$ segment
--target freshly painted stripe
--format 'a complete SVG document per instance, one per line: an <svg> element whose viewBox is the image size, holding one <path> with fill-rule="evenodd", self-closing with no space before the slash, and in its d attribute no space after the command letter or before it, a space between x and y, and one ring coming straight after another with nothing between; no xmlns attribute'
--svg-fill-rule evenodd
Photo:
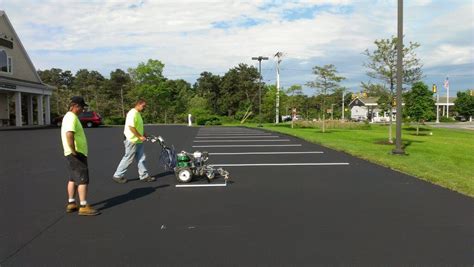
<svg viewBox="0 0 474 267"><path fill-rule="evenodd" d="M272 136L272 134L260 134L256 133L252 134L248 133L250 134L198 134L195 136L200 137L212 137L225 136L223 137L232 136Z"/></svg>
<svg viewBox="0 0 474 267"><path fill-rule="evenodd" d="M225 184L180 184L174 186L176 187L226 187L227 185L227 183L223 183Z"/></svg>
<svg viewBox="0 0 474 267"><path fill-rule="evenodd" d="M260 135L264 136L273 135L270 133L222 133L206 134L198 133L198 136L217 136L221 135L223 136L240 135L244 136L253 135Z"/></svg>
<svg viewBox="0 0 474 267"><path fill-rule="evenodd" d="M218 152L216 153L212 152L208 154L210 155L275 155L296 154L322 154L325 152L319 151L304 151L302 152L237 152L233 153L231 152L227 153L227 152L220 153Z"/></svg>
<svg viewBox="0 0 474 267"><path fill-rule="evenodd" d="M261 140L196 140L198 141L194 140L193 142L200 143L220 142L287 142L291 141L288 139L284 139L268 140L263 140L259 139Z"/></svg>
<svg viewBox="0 0 474 267"><path fill-rule="evenodd" d="M332 166L345 165L349 165L349 163L263 163L259 164L213 164L209 166L216 167L237 167L256 166Z"/></svg>
<svg viewBox="0 0 474 267"><path fill-rule="evenodd" d="M300 144L288 144L286 145L201 145L191 146L194 147L290 147L303 146Z"/></svg>
<svg viewBox="0 0 474 267"><path fill-rule="evenodd" d="M243 139L248 138L279 138L279 136L270 136L266 135L262 136L257 136L253 135L251 136L215 136L199 137L195 137L198 139L224 139L239 138Z"/></svg>

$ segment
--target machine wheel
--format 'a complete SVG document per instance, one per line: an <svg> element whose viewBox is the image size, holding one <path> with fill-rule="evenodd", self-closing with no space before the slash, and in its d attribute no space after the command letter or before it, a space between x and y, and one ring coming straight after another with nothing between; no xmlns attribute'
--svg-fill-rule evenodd
<svg viewBox="0 0 474 267"><path fill-rule="evenodd" d="M91 122L87 122L86 125L89 129L90 128L94 126L95 125Z"/></svg>
<svg viewBox="0 0 474 267"><path fill-rule="evenodd" d="M176 175L178 182L183 183L187 183L191 181L192 177L192 173L190 169L188 168L182 168L184 169L179 169L176 173Z"/></svg>

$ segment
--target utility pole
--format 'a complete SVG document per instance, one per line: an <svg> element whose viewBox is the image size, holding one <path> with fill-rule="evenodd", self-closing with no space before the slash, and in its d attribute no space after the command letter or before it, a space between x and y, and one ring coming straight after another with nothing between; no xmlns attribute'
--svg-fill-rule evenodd
<svg viewBox="0 0 474 267"><path fill-rule="evenodd" d="M282 57L283 53L281 52L277 52L274 57L277 57L276 67L277 73L277 82L276 101L276 119L275 121L277 125L279 122L279 100L280 82L280 70L279 65L281 61L280 57Z"/></svg>
<svg viewBox="0 0 474 267"><path fill-rule="evenodd" d="M398 26L397 49L397 78L396 107L397 112L396 115L396 147L392 151L393 154L400 155L406 154L402 148L402 95L403 69L403 8L403 0L398 0Z"/></svg>
<svg viewBox="0 0 474 267"><path fill-rule="evenodd" d="M252 60L258 60L259 64L259 73L260 77L259 86L259 123L258 127L262 127L261 109L261 89L262 83L261 66L261 62L262 60L266 60L270 59L267 57L260 56L256 57L252 57Z"/></svg>

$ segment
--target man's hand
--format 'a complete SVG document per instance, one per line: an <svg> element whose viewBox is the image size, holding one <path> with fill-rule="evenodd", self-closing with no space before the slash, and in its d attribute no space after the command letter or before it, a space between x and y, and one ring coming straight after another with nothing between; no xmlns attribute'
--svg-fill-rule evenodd
<svg viewBox="0 0 474 267"><path fill-rule="evenodd" d="M143 142L144 141L146 141L146 135L142 135L139 133L138 132L135 127L129 126L128 126L130 130L139 140Z"/></svg>
<svg viewBox="0 0 474 267"><path fill-rule="evenodd" d="M69 131L67 132L66 133L66 137L68 145L71 151L71 154L75 156L77 156L77 153L75 149L74 138L74 132L70 131Z"/></svg>

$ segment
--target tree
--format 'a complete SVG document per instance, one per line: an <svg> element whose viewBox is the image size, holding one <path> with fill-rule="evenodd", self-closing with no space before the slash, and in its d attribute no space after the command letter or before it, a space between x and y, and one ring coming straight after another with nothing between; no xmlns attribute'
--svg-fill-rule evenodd
<svg viewBox="0 0 474 267"><path fill-rule="evenodd" d="M86 69L81 69L76 72L75 78L72 84L73 89L75 94L82 95L89 104L91 108L95 109L95 111L100 112L101 101L100 96L103 95L103 87L105 79L99 72L95 71L90 71Z"/></svg>
<svg viewBox="0 0 474 267"><path fill-rule="evenodd" d="M43 82L53 86L57 88L53 92L51 100L52 103L55 103L55 108L53 108L55 116L66 113L69 102L69 100L72 95L70 90L74 77L70 70L64 71L61 69L53 68L49 70L38 70L38 74Z"/></svg>
<svg viewBox="0 0 474 267"><path fill-rule="evenodd" d="M363 93L364 93L369 97L380 97L384 95L389 95L390 92L388 90L384 85L380 84L374 84L369 81L368 83L361 82L362 92Z"/></svg>
<svg viewBox="0 0 474 267"><path fill-rule="evenodd" d="M287 96L286 107L287 112L293 108L297 108L295 109L300 110L303 106L305 99L304 94L303 96L302 86L298 84L297 84L290 86L286 91Z"/></svg>
<svg viewBox="0 0 474 267"><path fill-rule="evenodd" d="M146 63L142 62L135 68L130 68L128 71L133 81L139 84L157 85L167 79L163 75L163 70L165 66L160 60L149 59Z"/></svg>
<svg viewBox="0 0 474 267"><path fill-rule="evenodd" d="M108 97L108 99L114 102L113 104L109 105L110 107L115 106L118 101L120 104L120 109L119 111L123 118L125 115L125 99L124 97L130 89L131 82L131 78L129 74L124 71L120 69L116 69L110 73L110 78L107 82L105 88L105 92ZM118 113L116 110L114 113Z"/></svg>
<svg viewBox="0 0 474 267"><path fill-rule="evenodd" d="M266 85L265 88L265 95L262 96L262 119L265 121L275 121L276 111L275 113L276 99L276 94L277 90L276 85ZM288 96L286 94L285 90L282 89L279 94L280 108L280 117L282 114L282 108L286 106L289 100L288 101Z"/></svg>
<svg viewBox="0 0 474 267"><path fill-rule="evenodd" d="M212 73L208 72L202 72L194 85L194 89L197 95L207 100L205 110L209 106L214 114L219 114L219 108L218 104L221 93L221 89L220 85L221 81L221 77L217 75L213 75Z"/></svg>
<svg viewBox="0 0 474 267"><path fill-rule="evenodd" d="M187 106L193 95L193 91L191 89L191 85L187 82L181 79L176 80L167 80L164 84L164 91L162 104L164 115L164 122L167 123L169 118L174 122L178 122L184 120L186 116L185 112L188 110L188 106Z"/></svg>
<svg viewBox="0 0 474 267"><path fill-rule="evenodd" d="M389 85L390 93L390 99L389 110L391 111L397 77L397 37L392 36L392 39L385 39L375 40L375 45L378 48L371 53L367 48L363 54L367 56L369 61L363 64L363 65L369 69L367 72L368 76L382 81ZM409 85L420 80L423 76L422 71L422 65L415 53L414 50L421 45L417 43L409 42L409 44L403 48L403 83ZM393 144L392 135L392 116L390 116L389 135L389 142Z"/></svg>
<svg viewBox="0 0 474 267"><path fill-rule="evenodd" d="M391 102L391 98L389 94L388 93L386 94L382 94L377 101L377 105L380 110L380 115L384 115L385 113L389 113L389 116L392 117ZM385 122L384 123L385 125Z"/></svg>
<svg viewBox="0 0 474 267"><path fill-rule="evenodd" d="M457 98L454 102L455 106L455 110L458 114L472 119L472 116L474 116L474 95L472 92L466 91L464 92L458 92L457 94Z"/></svg>
<svg viewBox="0 0 474 267"><path fill-rule="evenodd" d="M164 64L158 60L149 59L146 63L142 62L135 68L129 68L128 71L132 80L133 85L132 89L128 92L127 96L134 101L141 98L147 101L147 107L143 113L144 121L152 122L156 122L165 117L159 115L164 115L166 108L171 104L167 102L170 93L165 83L166 79L163 75Z"/></svg>
<svg viewBox="0 0 474 267"><path fill-rule="evenodd" d="M369 81L368 83L361 82L362 92L362 93L368 97L376 97L378 98L377 103L377 105L380 110L379 115L385 115L383 114L388 113L391 118L393 114L392 110L392 105L393 99L391 95L390 96L390 91L382 84L374 84ZM389 133L389 138L391 141L391 130Z"/></svg>
<svg viewBox="0 0 474 267"><path fill-rule="evenodd" d="M254 108L254 112L258 110L258 101L259 79L260 75L258 71L255 67L241 63L236 67L228 71L222 78L220 86L222 94L221 95L218 103L221 114L225 114L229 116L235 115L239 110L246 110L252 107ZM262 95L266 95L265 94L262 89Z"/></svg>
<svg viewBox="0 0 474 267"><path fill-rule="evenodd" d="M416 82L413 86L411 90L404 95L405 101L405 112L412 120L417 122L417 136L419 133L419 126L420 122L423 122L434 116L434 112L433 110L435 103L433 96L433 92L422 82Z"/></svg>
<svg viewBox="0 0 474 267"><path fill-rule="evenodd" d="M321 108L323 116L323 123L322 132L325 133L325 123L326 103L325 99L327 94L336 90L339 86L339 82L345 79L345 77L337 76L337 71L334 65L330 64L322 67L317 66L313 67L313 72L316 76L314 81L307 82L307 86L311 87L316 89L317 93L322 97Z"/></svg>

